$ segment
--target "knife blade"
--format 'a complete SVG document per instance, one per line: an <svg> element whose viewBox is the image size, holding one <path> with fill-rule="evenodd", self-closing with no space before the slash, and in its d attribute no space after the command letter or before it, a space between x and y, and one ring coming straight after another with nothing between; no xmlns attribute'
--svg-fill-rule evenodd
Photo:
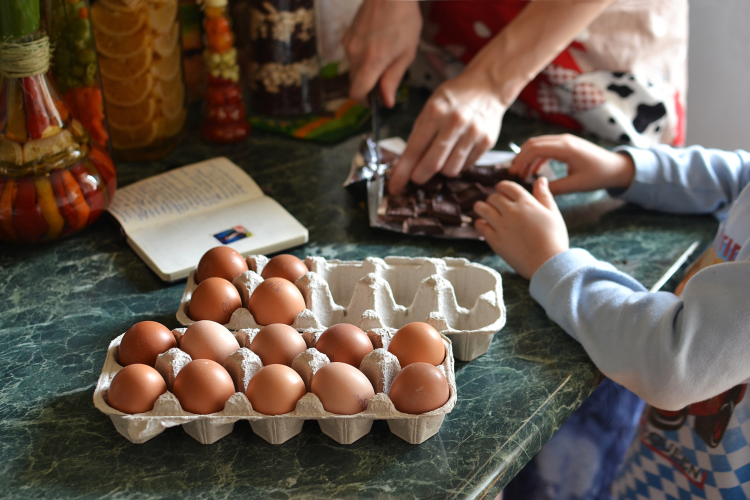
<svg viewBox="0 0 750 500"><path fill-rule="evenodd" d="M701 242L699 239L690 245L677 259L672 265L651 288L648 292L657 292L680 268L687 260L697 248Z"/></svg>

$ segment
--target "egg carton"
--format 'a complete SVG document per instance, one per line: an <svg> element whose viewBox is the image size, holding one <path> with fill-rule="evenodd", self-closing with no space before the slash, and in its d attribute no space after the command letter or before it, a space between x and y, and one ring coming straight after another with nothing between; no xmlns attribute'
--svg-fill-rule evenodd
<svg viewBox="0 0 750 500"><path fill-rule="evenodd" d="M173 348L158 356L156 367L165 380L169 391L159 397L151 411L132 415L118 411L107 404L107 391L116 373L123 368L118 362L118 351L123 334L114 339L110 344L105 362L94 393L94 404L102 412L110 417L117 430L132 443L144 443L170 427L182 425L185 431L202 444L211 444L232 432L235 422L248 419L253 432L272 444L280 444L300 433L305 420L316 420L324 433L340 444L351 444L368 433L374 420L386 420L392 433L412 444L420 444L437 433L445 417L456 404L456 385L451 340L441 335L445 349L445 359L438 367L445 374L449 387L449 399L441 408L419 415L398 412L388 396L391 382L400 370L398 359L386 349L396 329L382 328L368 331L374 350L363 359L360 369L371 382L376 394L363 412L353 415L340 415L327 412L317 396L309 391L312 378L319 368L330 362L326 356L314 347L323 331L313 330L302 333L308 348L294 359L292 366L301 376L309 392L298 401L294 411L284 415L268 416L255 411L245 394L248 382L263 365L260 358L248 348L259 329L244 329L233 333L241 346L223 363L234 382L236 391L226 403L223 411L207 415L192 414L184 410L171 390L176 375L192 358L179 348ZM186 328L179 328L172 331L179 343Z"/></svg>
<svg viewBox="0 0 750 500"><path fill-rule="evenodd" d="M461 361L470 361L486 352L495 333L505 325L506 311L503 300L501 275L493 269L461 258L449 258L401 257L393 256L382 259L370 257L362 261L327 260L321 257L306 257L305 262L310 271L296 281L296 285L302 291L307 308L298 315L292 326L300 331L326 328L339 323L365 324L365 331L378 328L399 328L410 322L421 321L429 324L452 341L454 356ZM235 311L226 327L231 330L260 327L246 307L250 296L263 279L260 275L268 260L264 255L247 256L250 269L233 280L241 295L243 307ZM186 326L195 322L189 318L189 301L196 286L194 270L189 276L177 314L177 321Z"/></svg>

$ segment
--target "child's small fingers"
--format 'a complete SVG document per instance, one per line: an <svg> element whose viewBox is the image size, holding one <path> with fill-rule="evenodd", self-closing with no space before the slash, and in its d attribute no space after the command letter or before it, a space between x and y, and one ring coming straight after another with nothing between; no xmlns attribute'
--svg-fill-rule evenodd
<svg viewBox="0 0 750 500"><path fill-rule="evenodd" d="M575 175L570 175L553 181L549 182L549 188L552 194L557 195L589 190L583 185L582 179Z"/></svg>
<svg viewBox="0 0 750 500"><path fill-rule="evenodd" d="M502 213L498 208L491 204L486 202L479 201L474 204L474 211L496 231L503 226Z"/></svg>
<svg viewBox="0 0 750 500"><path fill-rule="evenodd" d="M540 177L535 183L533 187L533 196L546 208L554 211L557 210L557 205L549 188L549 181L544 177Z"/></svg>
<svg viewBox="0 0 750 500"><path fill-rule="evenodd" d="M500 181L495 187L497 193L508 198L511 201L515 202L519 201L526 192L526 190L519 184L515 182L509 181Z"/></svg>

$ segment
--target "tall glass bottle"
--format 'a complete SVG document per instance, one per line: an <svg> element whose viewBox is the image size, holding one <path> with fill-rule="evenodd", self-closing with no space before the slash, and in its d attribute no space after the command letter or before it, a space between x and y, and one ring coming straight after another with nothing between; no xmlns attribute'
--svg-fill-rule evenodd
<svg viewBox="0 0 750 500"><path fill-rule="evenodd" d="M116 158L128 160L156 159L164 156L174 149L181 139L186 117L186 96L182 70L178 14L178 0L99 0L91 6L91 20L94 31L113 151Z"/></svg>
<svg viewBox="0 0 750 500"><path fill-rule="evenodd" d="M49 39L40 29L39 0L2 0L0 4L0 110L0 241L15 242L36 242L52 240L83 229L94 222L108 205L116 189L116 178L114 166L105 148L95 143L81 123L75 119L47 77L50 59Z"/></svg>
<svg viewBox="0 0 750 500"><path fill-rule="evenodd" d="M55 84L65 103L75 118L83 124L94 142L110 151L109 138L104 110L104 104L91 24L89 18L90 11L88 0L45 0L45 15L48 34L54 47L53 63L50 72Z"/></svg>
<svg viewBox="0 0 750 500"><path fill-rule="evenodd" d="M322 89L317 48L313 0L251 0L251 20L250 33L253 44L253 56L250 71L250 85L252 92L252 112L274 118L287 118L309 114L320 110L322 106Z"/></svg>
<svg viewBox="0 0 750 500"><path fill-rule="evenodd" d="M203 137L208 141L220 143L232 143L244 140L250 132L250 125L247 119L243 99L243 93L239 83L240 71L237 62L237 53L226 0L204 0L204 20L205 46L204 57L208 73L204 119L201 129Z"/></svg>

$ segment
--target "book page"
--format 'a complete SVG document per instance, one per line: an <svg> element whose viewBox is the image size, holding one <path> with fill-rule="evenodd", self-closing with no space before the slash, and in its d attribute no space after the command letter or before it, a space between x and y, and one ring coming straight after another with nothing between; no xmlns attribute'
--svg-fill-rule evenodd
<svg viewBox="0 0 750 500"><path fill-rule="evenodd" d="M170 281L186 277L197 265L203 254L211 248L223 245L217 237L230 231L237 230L243 233L240 239L231 238L227 245L244 255L255 253L270 253L305 243L308 239L308 230L272 198L265 196L220 208L202 211L185 220L162 226L147 226L135 231L128 231L130 243L146 261L163 279Z"/></svg>
<svg viewBox="0 0 750 500"><path fill-rule="evenodd" d="M201 212L264 196L257 184L239 167L226 158L220 157L172 170L117 190L114 200L108 209L124 228L128 232L144 227L166 224L183 217L191 217Z"/></svg>

